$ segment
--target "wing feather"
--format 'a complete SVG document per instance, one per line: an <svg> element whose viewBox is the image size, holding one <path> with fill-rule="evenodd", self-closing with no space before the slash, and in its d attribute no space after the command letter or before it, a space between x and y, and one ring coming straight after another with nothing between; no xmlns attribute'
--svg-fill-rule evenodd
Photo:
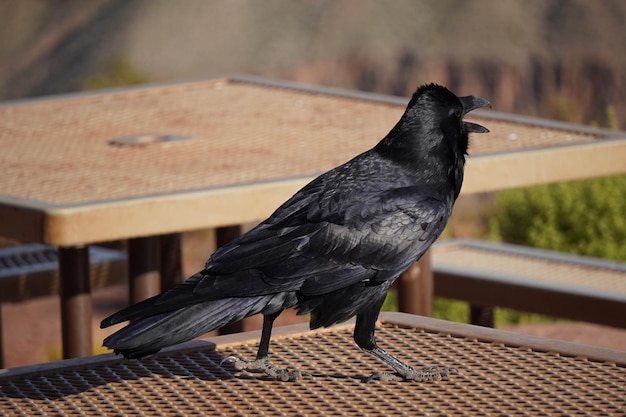
<svg viewBox="0 0 626 417"><path fill-rule="evenodd" d="M162 312L212 299L266 295L282 292L298 292L306 297L328 293L362 281L392 280L419 258L441 232L450 213L452 202L447 200L436 190L415 182L393 171L393 166L382 166L380 159L373 165L370 154L365 153L346 164L319 177L306 186L280 207L265 221L215 252L206 263L205 269L170 291L121 312L116 316L116 320L139 317L149 311ZM371 182L363 181L370 176Z"/></svg>

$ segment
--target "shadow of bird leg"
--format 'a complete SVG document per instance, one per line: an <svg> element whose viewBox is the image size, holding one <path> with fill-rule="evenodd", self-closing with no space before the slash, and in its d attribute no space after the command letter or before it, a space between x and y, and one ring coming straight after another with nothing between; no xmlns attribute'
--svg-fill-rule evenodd
<svg viewBox="0 0 626 417"><path fill-rule="evenodd" d="M258 349L256 359L252 361L239 358L235 356L229 356L223 359L220 364L229 363L233 365L237 370L260 371L274 379L284 381L296 381L304 377L311 377L309 373L298 371L293 371L286 369L279 369L270 362L268 356L272 327L274 321L283 310L276 313L264 315L263 325L261 338Z"/></svg>
<svg viewBox="0 0 626 417"><path fill-rule="evenodd" d="M423 381L429 381L446 379L452 374L459 374L459 371L453 367L434 366L415 369L399 360L381 348L377 346L374 334L375 324L379 311L371 309L363 313L357 315L354 333L354 339L358 346L365 352L373 355L384 361L388 365L396 372L378 372L365 379L366 382L376 379L386 381L402 381L406 380Z"/></svg>

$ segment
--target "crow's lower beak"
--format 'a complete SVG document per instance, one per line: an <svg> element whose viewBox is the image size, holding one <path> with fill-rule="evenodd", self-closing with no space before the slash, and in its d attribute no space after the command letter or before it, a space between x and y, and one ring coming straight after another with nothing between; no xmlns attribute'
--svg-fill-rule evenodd
<svg viewBox="0 0 626 417"><path fill-rule="evenodd" d="M463 106L464 110L463 116L476 109L486 107L492 107L489 101L479 97L469 96L465 96L459 98ZM474 123L468 122L462 122L467 132L482 133L487 133L490 131L483 126Z"/></svg>

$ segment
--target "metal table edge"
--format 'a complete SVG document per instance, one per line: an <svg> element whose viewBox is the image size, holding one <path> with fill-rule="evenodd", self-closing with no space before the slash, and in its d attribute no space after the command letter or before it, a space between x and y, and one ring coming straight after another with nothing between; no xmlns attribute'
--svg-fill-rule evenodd
<svg viewBox="0 0 626 417"><path fill-rule="evenodd" d="M455 337L473 339L515 347L523 347L544 352L553 352L563 356L576 357L583 357L593 361L613 363L626 367L626 351L617 350L534 336L432 318L397 312L382 312L379 318L379 324L385 323L402 327L422 330L432 333L449 335ZM0 370L0 383L11 379L36 374L104 365L127 360L110 353L85 357L77 358ZM199 349L219 350L232 344L257 343L260 337L260 329L241 333L198 339L169 347L154 355L154 357ZM293 337L311 332L307 323L277 327L273 332L273 338ZM314 330L314 332L330 332L353 327L354 319L328 328Z"/></svg>
<svg viewBox="0 0 626 417"><path fill-rule="evenodd" d="M380 321L406 327L422 329L428 332L448 334L455 337L467 338L501 344L514 347L524 347L539 351L558 353L563 356L576 357L583 357L595 361L615 363L626 367L626 351L619 350L536 336L523 334L504 330L485 327L408 314L399 312L386 312L381 314Z"/></svg>

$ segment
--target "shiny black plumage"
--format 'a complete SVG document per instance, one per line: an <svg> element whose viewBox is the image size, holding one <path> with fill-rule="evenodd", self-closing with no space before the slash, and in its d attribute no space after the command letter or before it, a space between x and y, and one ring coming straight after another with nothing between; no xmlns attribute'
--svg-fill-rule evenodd
<svg viewBox="0 0 626 417"><path fill-rule="evenodd" d="M374 148L319 176L282 205L265 221L215 252L206 263L205 268L174 289L129 307L105 319L102 327L132 319L129 325L105 339L104 345L128 357L140 357L257 313L265 314L265 326L257 361L266 361L272 322L283 309L295 306L300 314L311 313L311 328L331 325L357 316L355 339L361 348L383 359L405 378L410 378L374 343L374 325L381 305L392 282L424 253L444 229L461 188L469 132L487 132L482 126L462 121L462 117L471 110L489 105L488 101L470 96L458 98L444 87L432 84L418 88L399 122ZM292 374L275 374L264 370L272 376L287 379L298 378Z"/></svg>

